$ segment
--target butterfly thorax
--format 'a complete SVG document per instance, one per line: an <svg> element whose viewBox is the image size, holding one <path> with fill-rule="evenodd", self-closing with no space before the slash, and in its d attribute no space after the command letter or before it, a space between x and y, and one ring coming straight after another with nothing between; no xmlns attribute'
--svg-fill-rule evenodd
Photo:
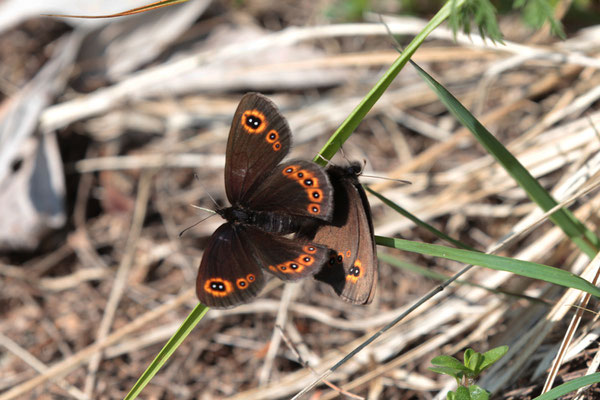
<svg viewBox="0 0 600 400"><path fill-rule="evenodd" d="M298 231L301 225L296 217L290 215L267 211L261 211L253 210L239 206L233 206L216 211L229 222L234 224L251 225L265 232L286 234Z"/></svg>

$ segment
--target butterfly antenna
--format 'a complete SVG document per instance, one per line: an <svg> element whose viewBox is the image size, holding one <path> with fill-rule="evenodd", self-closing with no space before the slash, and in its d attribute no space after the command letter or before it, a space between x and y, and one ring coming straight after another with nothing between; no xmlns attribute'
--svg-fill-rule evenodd
<svg viewBox="0 0 600 400"><path fill-rule="evenodd" d="M411 182L406 180L391 178L379 176L370 175L362 174L359 176L364 177L379 179L396 182L399 183L411 185L413 183Z"/></svg>
<svg viewBox="0 0 600 400"><path fill-rule="evenodd" d="M190 206L197 209L208 212L212 214L216 214L217 212L214 210L191 204Z"/></svg>
<svg viewBox="0 0 600 400"><path fill-rule="evenodd" d="M181 238L184 233L192 228L193 228L206 220L216 215L216 212L212 210L201 208L203 207L196 207L194 208L199 208L204 210L207 211L212 211L213 213L213 214L206 217L197 222L181 231L179 234L179 238L180 236Z"/></svg>
<svg viewBox="0 0 600 400"><path fill-rule="evenodd" d="M207 195L215 205L218 209L219 206L215 199L212 196L207 188L202 182L199 178L199 176L195 173L194 172L194 176L200 185L204 190ZM209 211L211 210L206 210Z"/></svg>

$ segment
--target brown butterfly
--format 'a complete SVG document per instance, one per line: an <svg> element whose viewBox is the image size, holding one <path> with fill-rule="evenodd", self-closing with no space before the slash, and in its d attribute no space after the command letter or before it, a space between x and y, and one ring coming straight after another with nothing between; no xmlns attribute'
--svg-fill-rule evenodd
<svg viewBox="0 0 600 400"><path fill-rule="evenodd" d="M226 149L225 178L226 195L232 206L216 210L227 222L221 225L211 236L204 252L197 277L196 290L199 300L206 305L218 308L232 307L249 301L259 293L265 283L264 269L283 280L292 281L315 274L328 259L329 249L325 246L308 241L289 238L283 235L298 232L304 225L317 221L330 222L333 215L333 190L326 172L315 163L303 160L293 160L281 163L291 147L291 133L288 124L275 105L263 95L256 93L248 93L242 98L234 115Z"/></svg>
<svg viewBox="0 0 600 400"><path fill-rule="evenodd" d="M327 224L320 223L311 228L302 230L300 236L319 244L328 246L331 250L329 259L315 278L331 285L335 292L346 301L359 304L367 304L371 302L374 296L378 273L378 268L373 226L370 208L365 192L358 180L358 176L361 170L360 164L354 163L346 167L331 166L327 169L327 173L333 186L334 192L334 213L332 222Z"/></svg>

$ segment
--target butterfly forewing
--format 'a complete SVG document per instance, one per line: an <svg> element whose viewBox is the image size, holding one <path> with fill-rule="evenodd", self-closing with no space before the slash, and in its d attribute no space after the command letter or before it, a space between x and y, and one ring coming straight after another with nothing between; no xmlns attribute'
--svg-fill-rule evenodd
<svg viewBox="0 0 600 400"><path fill-rule="evenodd" d="M355 303L362 304L370 303L374 295L378 272L375 246L370 209L365 193L356 176L350 168L330 167L328 171L334 190L334 211L333 220L330 225L320 225L314 234L314 242L328 246L332 251L329 259L315 278L331 285L337 294L345 300Z"/></svg>
<svg viewBox="0 0 600 400"><path fill-rule="evenodd" d="M269 211L303 217L309 217L327 221L331 220L333 213L333 191L327 173L319 166L313 162L302 160L291 160L278 165L271 174L266 177L248 198L247 205L254 210Z"/></svg>
<svg viewBox="0 0 600 400"><path fill-rule="evenodd" d="M266 97L257 93L248 93L242 98L234 115L229 135L227 146L225 172L225 184L227 197L232 204L244 204L248 195L252 193L254 188L261 182L266 174L271 173L273 169L287 154L291 146L291 135L289 126L274 104Z"/></svg>
<svg viewBox="0 0 600 400"><path fill-rule="evenodd" d="M230 223L224 223L212 235L206 248L199 268L196 286L197 295L200 301L207 306L219 308L229 308L249 301L259 293L265 282L263 273L255 262L255 258L252 254L252 248L246 243L248 239L243 227L234 225Z"/></svg>

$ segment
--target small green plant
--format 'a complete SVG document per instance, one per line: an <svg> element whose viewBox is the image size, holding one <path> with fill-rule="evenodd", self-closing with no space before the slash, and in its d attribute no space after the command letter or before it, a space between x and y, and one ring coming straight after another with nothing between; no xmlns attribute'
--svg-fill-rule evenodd
<svg viewBox="0 0 600 400"><path fill-rule="evenodd" d="M430 367L429 370L442 374L446 374L454 377L459 386L455 392L450 391L447 395L447 400L487 400L490 394L484 389L474 384L474 382L481 372L496 362L508 352L508 346L501 346L490 350L482 354L477 352L470 348L464 352L464 362L462 363L457 359L451 356L443 355L434 358L430 361L436 367Z"/></svg>

